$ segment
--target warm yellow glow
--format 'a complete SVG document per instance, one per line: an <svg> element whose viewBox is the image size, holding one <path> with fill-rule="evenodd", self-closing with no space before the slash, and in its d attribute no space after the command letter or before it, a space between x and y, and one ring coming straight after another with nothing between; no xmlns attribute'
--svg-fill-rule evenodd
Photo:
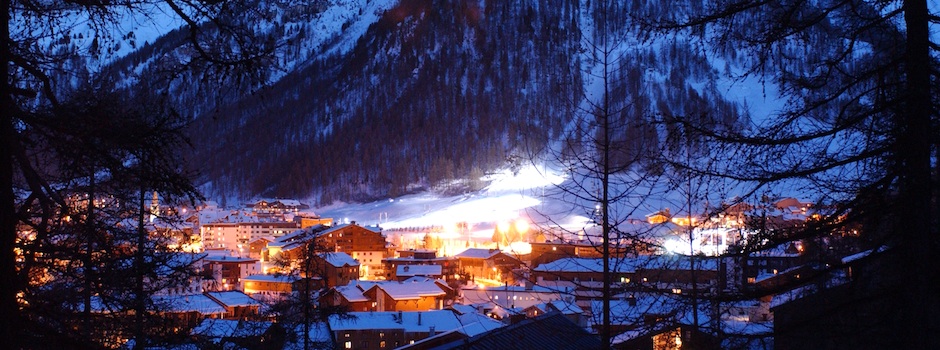
<svg viewBox="0 0 940 350"><path fill-rule="evenodd" d="M509 222L503 221L502 221L497 224L497 230L504 233L509 232L510 228L510 226Z"/></svg>
<svg viewBox="0 0 940 350"><path fill-rule="evenodd" d="M668 217L664 216L666 215L656 214L658 215L653 215L647 218L649 224L660 224L664 223L668 221Z"/></svg>
<svg viewBox="0 0 940 350"><path fill-rule="evenodd" d="M532 247L530 243L526 242L511 242L508 248L504 248L503 250L508 252L514 255L521 255L530 254L532 251Z"/></svg>
<svg viewBox="0 0 940 350"><path fill-rule="evenodd" d="M529 223L524 219L519 219L515 221L515 227L518 233L526 233L529 229Z"/></svg>
<svg viewBox="0 0 940 350"><path fill-rule="evenodd" d="M670 220L675 224L681 226L692 226L696 225L697 218L691 217L674 217Z"/></svg>
<svg viewBox="0 0 940 350"><path fill-rule="evenodd" d="M458 225L454 222L453 222L446 224L443 229L443 232L448 233L458 233L459 231Z"/></svg>

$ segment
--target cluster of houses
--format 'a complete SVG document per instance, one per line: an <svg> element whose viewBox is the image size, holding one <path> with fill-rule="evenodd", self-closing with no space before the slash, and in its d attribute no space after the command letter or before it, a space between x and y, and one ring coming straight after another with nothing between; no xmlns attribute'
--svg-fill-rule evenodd
<svg viewBox="0 0 940 350"><path fill-rule="evenodd" d="M290 299L300 293L309 293L318 307L346 311L303 329L307 342L338 349L445 348L459 344L482 344L504 336L509 329L528 329L535 332L548 323L569 331L575 347L595 345L603 321L602 309L610 309L615 348L682 348L681 343L726 346L701 328L746 332L759 339L772 333L773 317L771 296L736 303L688 303L698 293L737 293L771 288L782 280L797 276L804 263L802 246L791 244L732 257L713 257L703 251L692 257L659 249L644 250L612 249L606 264L596 245L586 240L543 240L531 243L531 253L517 256L498 249L470 248L452 256L440 256L432 249L400 249L391 245L380 227L335 222L304 212L305 206L293 200L251 202L247 211L201 210L191 215L190 241L202 242L197 254L203 274L197 285L169 292L165 297L193 336L203 341L248 343L280 338L287 348L300 346L297 339L278 334L263 306ZM702 245L730 245L741 239L742 213L754 209L741 207L714 221L717 230L700 233ZM780 220L798 220L812 206L788 199L777 204ZM646 217L649 224L690 225L695 218L672 217L666 209ZM605 264L610 272L609 289L605 290Z"/></svg>

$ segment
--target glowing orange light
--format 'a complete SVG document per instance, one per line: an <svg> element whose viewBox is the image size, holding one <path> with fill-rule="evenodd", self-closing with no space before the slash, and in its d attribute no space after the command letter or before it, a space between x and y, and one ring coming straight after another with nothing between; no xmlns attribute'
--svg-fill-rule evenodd
<svg viewBox="0 0 940 350"><path fill-rule="evenodd" d="M517 232L522 233L527 232L529 228L529 224L526 220L522 219L518 219L520 220L515 221L515 227L517 231Z"/></svg>

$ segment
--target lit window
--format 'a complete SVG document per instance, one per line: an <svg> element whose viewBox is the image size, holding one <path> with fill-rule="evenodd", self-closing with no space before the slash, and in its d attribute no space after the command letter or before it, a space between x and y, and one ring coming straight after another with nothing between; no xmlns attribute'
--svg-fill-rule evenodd
<svg viewBox="0 0 940 350"><path fill-rule="evenodd" d="M352 347L352 342L348 341L346 342L345 343L345 348L347 349L351 349Z"/></svg>

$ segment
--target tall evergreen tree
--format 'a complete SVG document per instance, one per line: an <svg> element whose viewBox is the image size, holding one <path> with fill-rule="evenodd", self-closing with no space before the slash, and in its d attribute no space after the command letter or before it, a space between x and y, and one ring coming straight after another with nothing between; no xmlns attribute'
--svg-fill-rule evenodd
<svg viewBox="0 0 940 350"><path fill-rule="evenodd" d="M924 0L882 1L734 1L721 1L706 7L638 17L657 31L695 33L707 47L717 48L717 52L735 52L747 68L739 78L756 76L777 86L786 104L777 114L753 116L753 127L741 130L708 131L681 117L673 122L701 132L721 150L714 153L724 161L721 169L691 169L701 174L714 175L753 185L753 194L778 185L791 186L830 205L831 210L820 210L823 217L798 234L772 237L767 241L776 243L825 236L859 224L863 225L863 239L876 251L883 270L867 278L869 285L880 286L868 291L869 296L830 305L822 313L839 313L856 308L858 303L891 305L871 317L847 317L845 327L820 327L819 339L830 339L842 330L855 335L860 347L937 348L936 338L922 336L938 332L940 325L929 313L940 306L934 281L938 280L936 251L940 246L938 227L938 169L937 42L928 31L937 21ZM864 323L876 319L889 321Z"/></svg>
<svg viewBox="0 0 940 350"><path fill-rule="evenodd" d="M36 343L30 330L47 331L55 328L31 327L53 319L35 312L36 300L30 301L36 271L30 267L44 252L46 240L33 239L32 234L49 236L62 220L71 216L74 199L69 196L75 182L81 179L90 186L77 192L97 196L111 195L95 178L105 169L111 170L107 177L141 188L181 193L193 193L188 181L175 182L183 177L177 161L167 156L178 143L178 128L170 127L169 110L133 110L145 119L126 118L117 114L108 115L106 120L88 120L97 112L92 108L82 108L80 97L71 94L75 88L98 80L85 71L87 63L108 61L120 36L115 30L123 17L136 14L145 17L155 4L132 2L28 1L4 0L0 2L0 53L3 79L0 83L0 139L0 264L0 306L0 333L12 348L42 347L49 344ZM165 84L145 87L139 93L114 101L128 104L156 100L153 91L169 91L179 73L197 67L205 82L221 82L226 77L241 77L265 61L271 45L253 39L251 34L230 21L244 7L228 2L159 2L187 24L181 32L187 33L176 60L164 60L166 77L152 79ZM100 245L90 237L96 224L89 222L88 229L75 231L78 249L86 251L83 260L94 265L92 248L119 249ZM71 34L67 29L81 22L91 28L94 37L89 47L70 46ZM92 130L90 123L102 122L95 136L121 143L119 150L107 149L108 144L95 144L99 139L83 139L81 132ZM83 215L100 216L100 208L89 205ZM133 264L139 276L145 269L139 260ZM89 276L94 270L85 265L79 272ZM92 101L105 101L109 96L96 96ZM99 92L111 92L107 82ZM142 254L139 244L131 250ZM66 306L47 304L55 309ZM46 336L57 335L51 330Z"/></svg>

